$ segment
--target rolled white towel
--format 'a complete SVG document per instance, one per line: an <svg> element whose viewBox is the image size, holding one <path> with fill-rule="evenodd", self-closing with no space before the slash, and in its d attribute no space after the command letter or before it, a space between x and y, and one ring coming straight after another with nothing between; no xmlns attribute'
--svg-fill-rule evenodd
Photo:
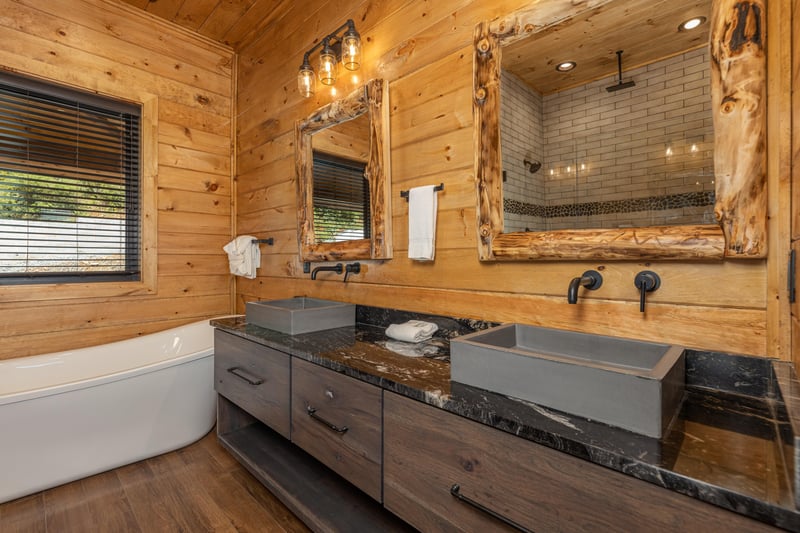
<svg viewBox="0 0 800 533"><path fill-rule="evenodd" d="M389 337L400 341L416 343L430 339L434 332L438 331L438 326L434 323L417 320L410 320L401 324L392 324L386 329L385 334Z"/></svg>

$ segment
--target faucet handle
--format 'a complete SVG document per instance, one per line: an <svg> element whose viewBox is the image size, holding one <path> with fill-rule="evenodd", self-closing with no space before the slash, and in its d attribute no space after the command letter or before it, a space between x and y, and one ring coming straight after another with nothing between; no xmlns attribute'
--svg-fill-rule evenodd
<svg viewBox="0 0 800 533"><path fill-rule="evenodd" d="M662 280L656 272L644 270L646 271L640 271L635 277L634 284L640 291L640 312L645 313L645 307L646 293L656 291L660 286Z"/></svg>
<svg viewBox="0 0 800 533"><path fill-rule="evenodd" d="M359 274L361 271L361 266L359 262L355 262L345 265L345 269L344 281L346 284L348 276L352 273L355 274Z"/></svg>

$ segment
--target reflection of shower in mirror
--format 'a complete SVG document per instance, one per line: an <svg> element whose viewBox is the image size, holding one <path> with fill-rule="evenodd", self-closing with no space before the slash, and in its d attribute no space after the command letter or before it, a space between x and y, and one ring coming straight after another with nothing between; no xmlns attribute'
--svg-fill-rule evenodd
<svg viewBox="0 0 800 533"><path fill-rule="evenodd" d="M523 163L528 171L532 174L536 173L540 168L541 168L542 164L541 162L536 160L532 161L525 159Z"/></svg>

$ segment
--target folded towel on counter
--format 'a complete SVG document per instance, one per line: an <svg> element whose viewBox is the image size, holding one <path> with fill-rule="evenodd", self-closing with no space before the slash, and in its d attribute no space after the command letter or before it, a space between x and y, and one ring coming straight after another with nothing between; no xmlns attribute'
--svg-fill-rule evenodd
<svg viewBox="0 0 800 533"><path fill-rule="evenodd" d="M435 250L435 241L437 210L437 196L434 185L411 188L409 192L409 233L408 256L411 260L430 261L434 260Z"/></svg>
<svg viewBox="0 0 800 533"><path fill-rule="evenodd" d="M439 353L439 347L420 343L411 343L393 340L384 341L383 345L390 351L409 357L423 357L427 355L434 355Z"/></svg>
<svg viewBox="0 0 800 533"><path fill-rule="evenodd" d="M405 342L418 343L430 339L434 332L438 331L438 326L434 323L417 320L410 320L401 324L392 324L386 329L385 333L388 337Z"/></svg>
<svg viewBox="0 0 800 533"><path fill-rule="evenodd" d="M228 255L230 273L252 279L256 277L256 270L260 265L261 257L259 248L255 237L248 235L244 235L235 238L222 248Z"/></svg>

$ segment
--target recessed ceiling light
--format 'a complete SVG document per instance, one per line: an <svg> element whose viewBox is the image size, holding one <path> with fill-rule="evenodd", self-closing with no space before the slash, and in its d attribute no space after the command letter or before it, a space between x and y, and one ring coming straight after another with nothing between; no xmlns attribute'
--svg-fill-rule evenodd
<svg viewBox="0 0 800 533"><path fill-rule="evenodd" d="M576 66L576 62L572 61L568 61L560 63L556 66L556 70L560 72L567 72L575 68Z"/></svg>
<svg viewBox="0 0 800 533"><path fill-rule="evenodd" d="M685 21L678 26L678 31L686 31L694 29L701 25L706 21L705 17L699 16L701 17L694 17Z"/></svg>

